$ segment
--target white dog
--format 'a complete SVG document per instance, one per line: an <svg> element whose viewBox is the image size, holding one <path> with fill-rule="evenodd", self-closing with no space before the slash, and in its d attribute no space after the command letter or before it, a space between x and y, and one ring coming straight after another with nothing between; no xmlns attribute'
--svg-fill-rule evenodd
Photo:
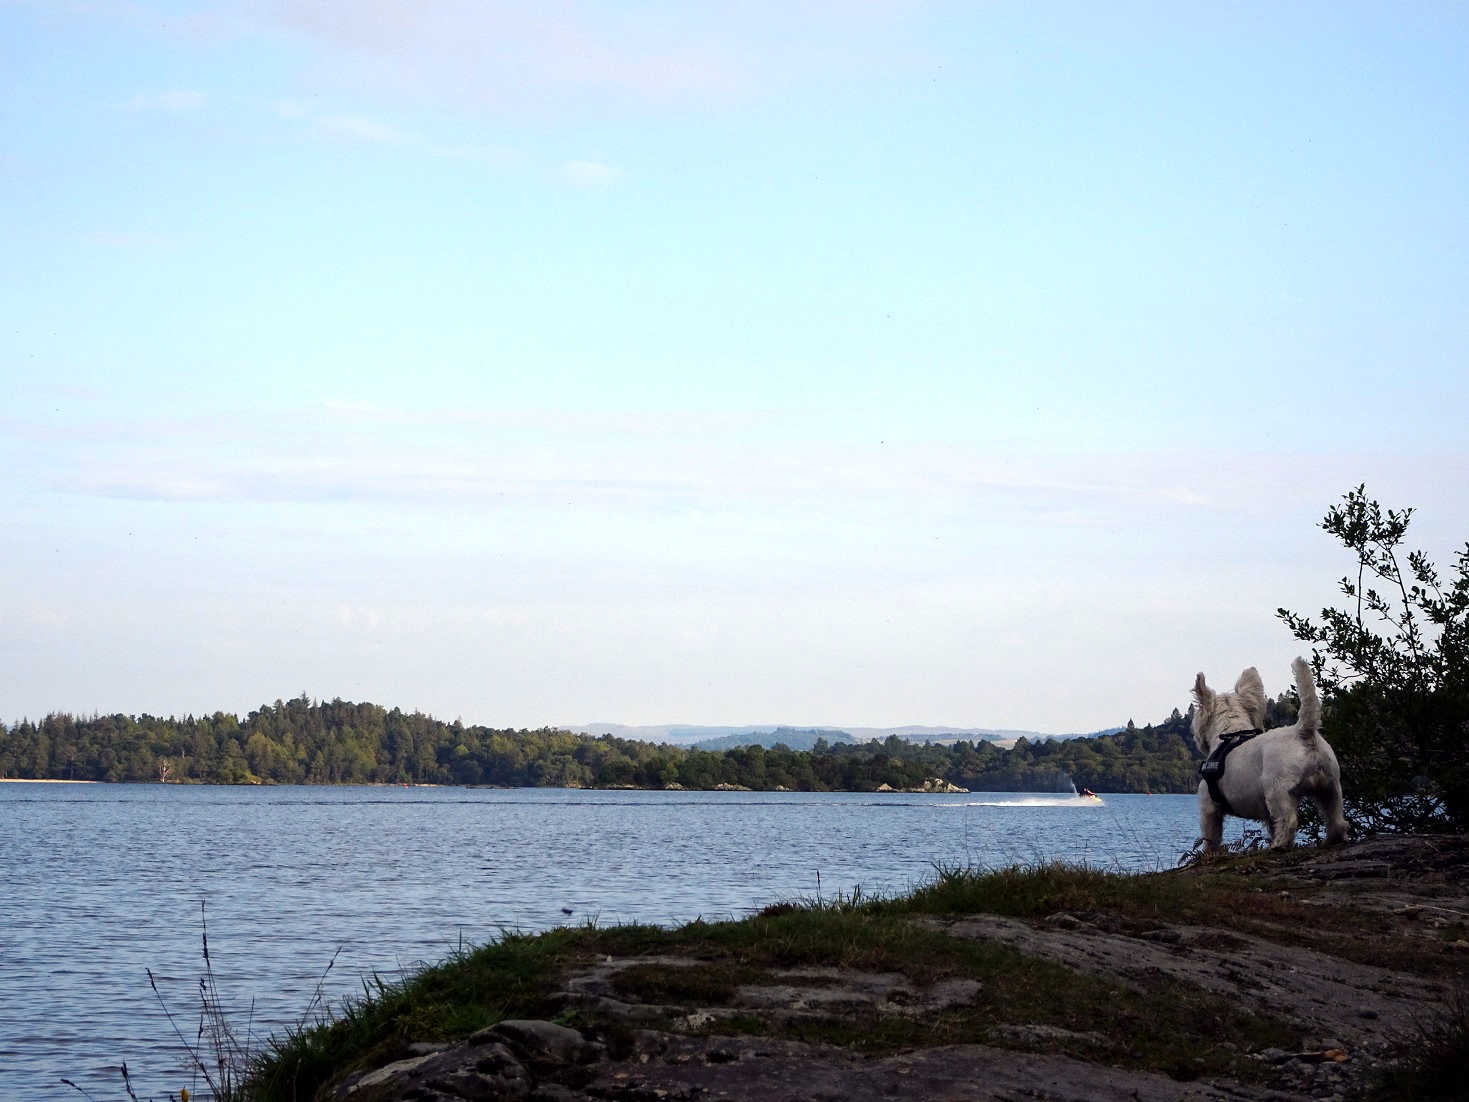
<svg viewBox="0 0 1469 1102"><path fill-rule="evenodd" d="M1320 734L1321 706L1307 662L1298 657L1292 664L1300 701L1297 723L1261 732L1265 721L1267 700L1261 679L1254 666L1243 671L1231 692L1213 692L1199 672L1193 689L1196 705L1191 726L1198 749L1207 756L1198 790L1202 836L1209 851L1219 848L1225 814L1265 822L1272 832L1271 850L1291 847L1298 827L1297 800L1305 794L1314 797L1327 825L1327 842L1344 842L1348 827L1343 815L1339 765L1333 750ZM1210 784L1210 763L1218 761L1223 767Z"/></svg>

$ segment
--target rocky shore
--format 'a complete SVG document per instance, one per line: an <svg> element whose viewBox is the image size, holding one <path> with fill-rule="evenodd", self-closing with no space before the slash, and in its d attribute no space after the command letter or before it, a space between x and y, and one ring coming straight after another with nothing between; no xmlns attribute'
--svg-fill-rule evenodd
<svg viewBox="0 0 1469 1102"><path fill-rule="evenodd" d="M1023 907L1003 903L953 913L940 904L893 916L885 939L913 939L897 954L866 945L855 925L848 948L829 955L799 944L793 915L771 907L764 933L717 948L705 937L674 932L648 951L573 955L539 1004L544 1016L505 1019L454 1043L416 1038L338 1078L323 1095L338 1102L454 1102L505 1098L539 1102L752 1099L769 1102L827 1099L1016 1099L1227 1102L1380 1097L1378 1086L1464 990L1469 971L1469 842L1464 838L1398 837L1284 854L1230 858L1148 877L1113 877L1081 892L1061 878ZM908 968L902 953L927 961Z"/></svg>
<svg viewBox="0 0 1469 1102"><path fill-rule="evenodd" d="M894 792L913 793L967 794L970 790L956 785L941 778L930 778L918 785L899 789L885 783L876 787L875 792L886 793Z"/></svg>

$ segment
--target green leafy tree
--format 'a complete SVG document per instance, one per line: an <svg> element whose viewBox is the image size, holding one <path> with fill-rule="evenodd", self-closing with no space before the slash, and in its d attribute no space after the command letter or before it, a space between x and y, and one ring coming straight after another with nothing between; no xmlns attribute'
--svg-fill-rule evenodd
<svg viewBox="0 0 1469 1102"><path fill-rule="evenodd" d="M1298 639L1313 644L1312 661L1326 708L1326 732L1341 762L1347 815L1357 827L1369 832L1469 829L1469 679L1466 675L1466 649L1469 645L1469 543L1456 555L1449 578L1444 579L1423 551L1404 551L1403 543L1414 509L1385 510L1360 485L1329 510L1320 526L1356 557L1356 570L1339 582L1348 607L1323 609L1317 621L1280 608L1277 614Z"/></svg>

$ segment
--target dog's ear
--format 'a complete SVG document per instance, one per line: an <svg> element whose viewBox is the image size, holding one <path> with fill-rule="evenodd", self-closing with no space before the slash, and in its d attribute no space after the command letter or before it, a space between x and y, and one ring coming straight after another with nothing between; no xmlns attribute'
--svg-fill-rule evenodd
<svg viewBox="0 0 1469 1102"><path fill-rule="evenodd" d="M1193 694L1200 707L1207 707L1215 695L1206 685L1204 673L1198 672L1193 689Z"/></svg>
<svg viewBox="0 0 1469 1102"><path fill-rule="evenodd" d="M1256 668L1252 666L1243 671L1236 683L1234 689L1254 726L1262 729L1265 723L1267 706L1267 700L1262 680Z"/></svg>
<svg viewBox="0 0 1469 1102"><path fill-rule="evenodd" d="M1206 685L1204 673L1199 672L1192 691L1197 705L1192 711L1191 724L1194 741L1201 753L1209 753L1208 737L1206 733L1209 726L1212 703L1216 694Z"/></svg>

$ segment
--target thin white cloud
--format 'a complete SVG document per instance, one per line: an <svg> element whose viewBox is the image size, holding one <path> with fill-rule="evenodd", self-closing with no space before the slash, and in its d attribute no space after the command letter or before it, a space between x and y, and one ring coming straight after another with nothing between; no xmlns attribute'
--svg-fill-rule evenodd
<svg viewBox="0 0 1469 1102"><path fill-rule="evenodd" d="M670 99L727 92L742 83L739 48L713 33L689 34L650 13L639 18L626 12L603 13L571 0L552 0L540 5L518 5L467 0L431 0L412 8L334 0L283 0L271 9L288 27L345 52L338 60L347 65L371 56L371 70L397 84L434 88L484 103L501 104L552 93L625 93L641 98Z"/></svg>
<svg viewBox="0 0 1469 1102"><path fill-rule="evenodd" d="M322 129L333 134L372 143L397 145L406 143L410 140L400 131L393 127L368 117L356 115L330 115L316 118L315 122Z"/></svg>
<svg viewBox="0 0 1469 1102"><path fill-rule="evenodd" d="M177 243L177 238L171 235L149 231L97 231L86 235L86 239L93 244L113 249L130 250L145 250L169 247Z"/></svg>
<svg viewBox="0 0 1469 1102"><path fill-rule="evenodd" d="M344 401L273 411L267 418L224 412L174 419L0 419L4 434L33 442L35 488L95 498L176 502L381 505L427 511L534 509L572 525L591 516L741 518L740 525L807 523L922 534L927 541L989 538L1009 528L1030 533L1187 531L1201 555L1236 554L1293 517L1284 542L1311 539L1311 521L1363 470L1384 501L1407 501L1422 457L1154 453L1025 454L976 446L805 440L792 411L616 411L407 409ZM1454 533L1449 518L1463 513L1465 480L1450 479L1426 511L1419 528L1430 548ZM1459 474L1469 460L1458 453L1433 456L1434 467Z"/></svg>
<svg viewBox="0 0 1469 1102"><path fill-rule="evenodd" d="M107 499L184 503L189 502L305 504L394 504L428 509L469 505L582 505L602 503L642 504L653 507L708 494L708 488L693 482L631 476L590 477L584 474L535 476L518 471L500 473L490 464L470 464L439 460L369 463L360 459L289 459L247 468L231 468L205 473L181 473L175 459L160 457L120 461L121 469L92 470L52 483L57 491Z"/></svg>
<svg viewBox="0 0 1469 1102"><path fill-rule="evenodd" d="M238 5L217 3L191 5L195 10L186 10L187 5L169 4L166 13L158 5L138 0L71 0L65 3L53 3L48 0L40 0L39 5L69 17L105 21L129 31L136 29L188 44L203 43L214 45L233 41L257 32L245 9Z"/></svg>
<svg viewBox="0 0 1469 1102"><path fill-rule="evenodd" d="M840 74L861 79L894 64L911 64L912 48L904 45L918 6L906 2L849 4L823 0L793 6L768 0L702 9L672 2L637 5L596 5L580 0L548 0L531 6L495 0L427 0L412 6L333 0L276 0L263 15L316 44L338 79L422 93L480 109L541 112L648 103L684 106L767 96L793 83Z"/></svg>
<svg viewBox="0 0 1469 1102"><path fill-rule="evenodd" d="M171 90L157 93L139 93L123 104L125 109L137 112L158 112L172 114L182 114L200 111L206 106L208 98L205 92L194 90Z"/></svg>
<svg viewBox="0 0 1469 1102"><path fill-rule="evenodd" d="M588 190L603 188L611 185L620 175L620 170L614 166L602 162L585 160L571 160L563 163L562 170L564 178L575 187Z"/></svg>
<svg viewBox="0 0 1469 1102"><path fill-rule="evenodd" d="M533 430L541 434L561 432L582 437L593 434L604 437L627 435L665 438L706 437L712 434L746 434L760 428L795 431L820 411L796 408L695 409L659 412L635 410L570 410L532 407L491 409L389 406L355 399L328 399L315 406L303 407L292 414L315 423L323 414L345 422L383 426L423 426L440 433L461 429L478 433L484 429Z"/></svg>
<svg viewBox="0 0 1469 1102"><path fill-rule="evenodd" d="M430 139L371 116L358 113L320 113L298 100L278 100L269 107L277 117L288 122L314 127L317 131L335 138L384 146L393 146L443 159L464 161L501 167L512 165L525 159L520 152L507 146L481 142L444 142Z"/></svg>
<svg viewBox="0 0 1469 1102"><path fill-rule="evenodd" d="M433 156L449 160L457 160L504 167L522 163L525 159L524 154L510 147L491 144L444 144L426 141L421 141L418 146Z"/></svg>
<svg viewBox="0 0 1469 1102"><path fill-rule="evenodd" d="M246 464L217 461L193 426L162 448L157 434L120 447L103 447L50 481L57 491L104 498L181 502L390 504L430 510L468 506L526 506L571 509L618 507L664 512L690 509L812 510L876 515L922 508L936 525L969 520L980 507L986 515L1068 527L1110 526L1130 511L1196 509L1180 503L1177 491L1135 483L1125 472L1098 470L1087 479L1077 471L1028 475L976 456L954 457L955 465L935 465L921 456L854 454L838 465L800 449L756 454L741 446L739 430L706 425L701 456L670 475L666 459L685 445L667 436L548 425L534 432L535 446L526 447L526 426L500 425L500 433L466 444L470 436L441 437L438 446L425 445L420 425L401 425L402 437L375 435L370 453L354 443L324 451L277 420L271 442L240 440L259 459Z"/></svg>

